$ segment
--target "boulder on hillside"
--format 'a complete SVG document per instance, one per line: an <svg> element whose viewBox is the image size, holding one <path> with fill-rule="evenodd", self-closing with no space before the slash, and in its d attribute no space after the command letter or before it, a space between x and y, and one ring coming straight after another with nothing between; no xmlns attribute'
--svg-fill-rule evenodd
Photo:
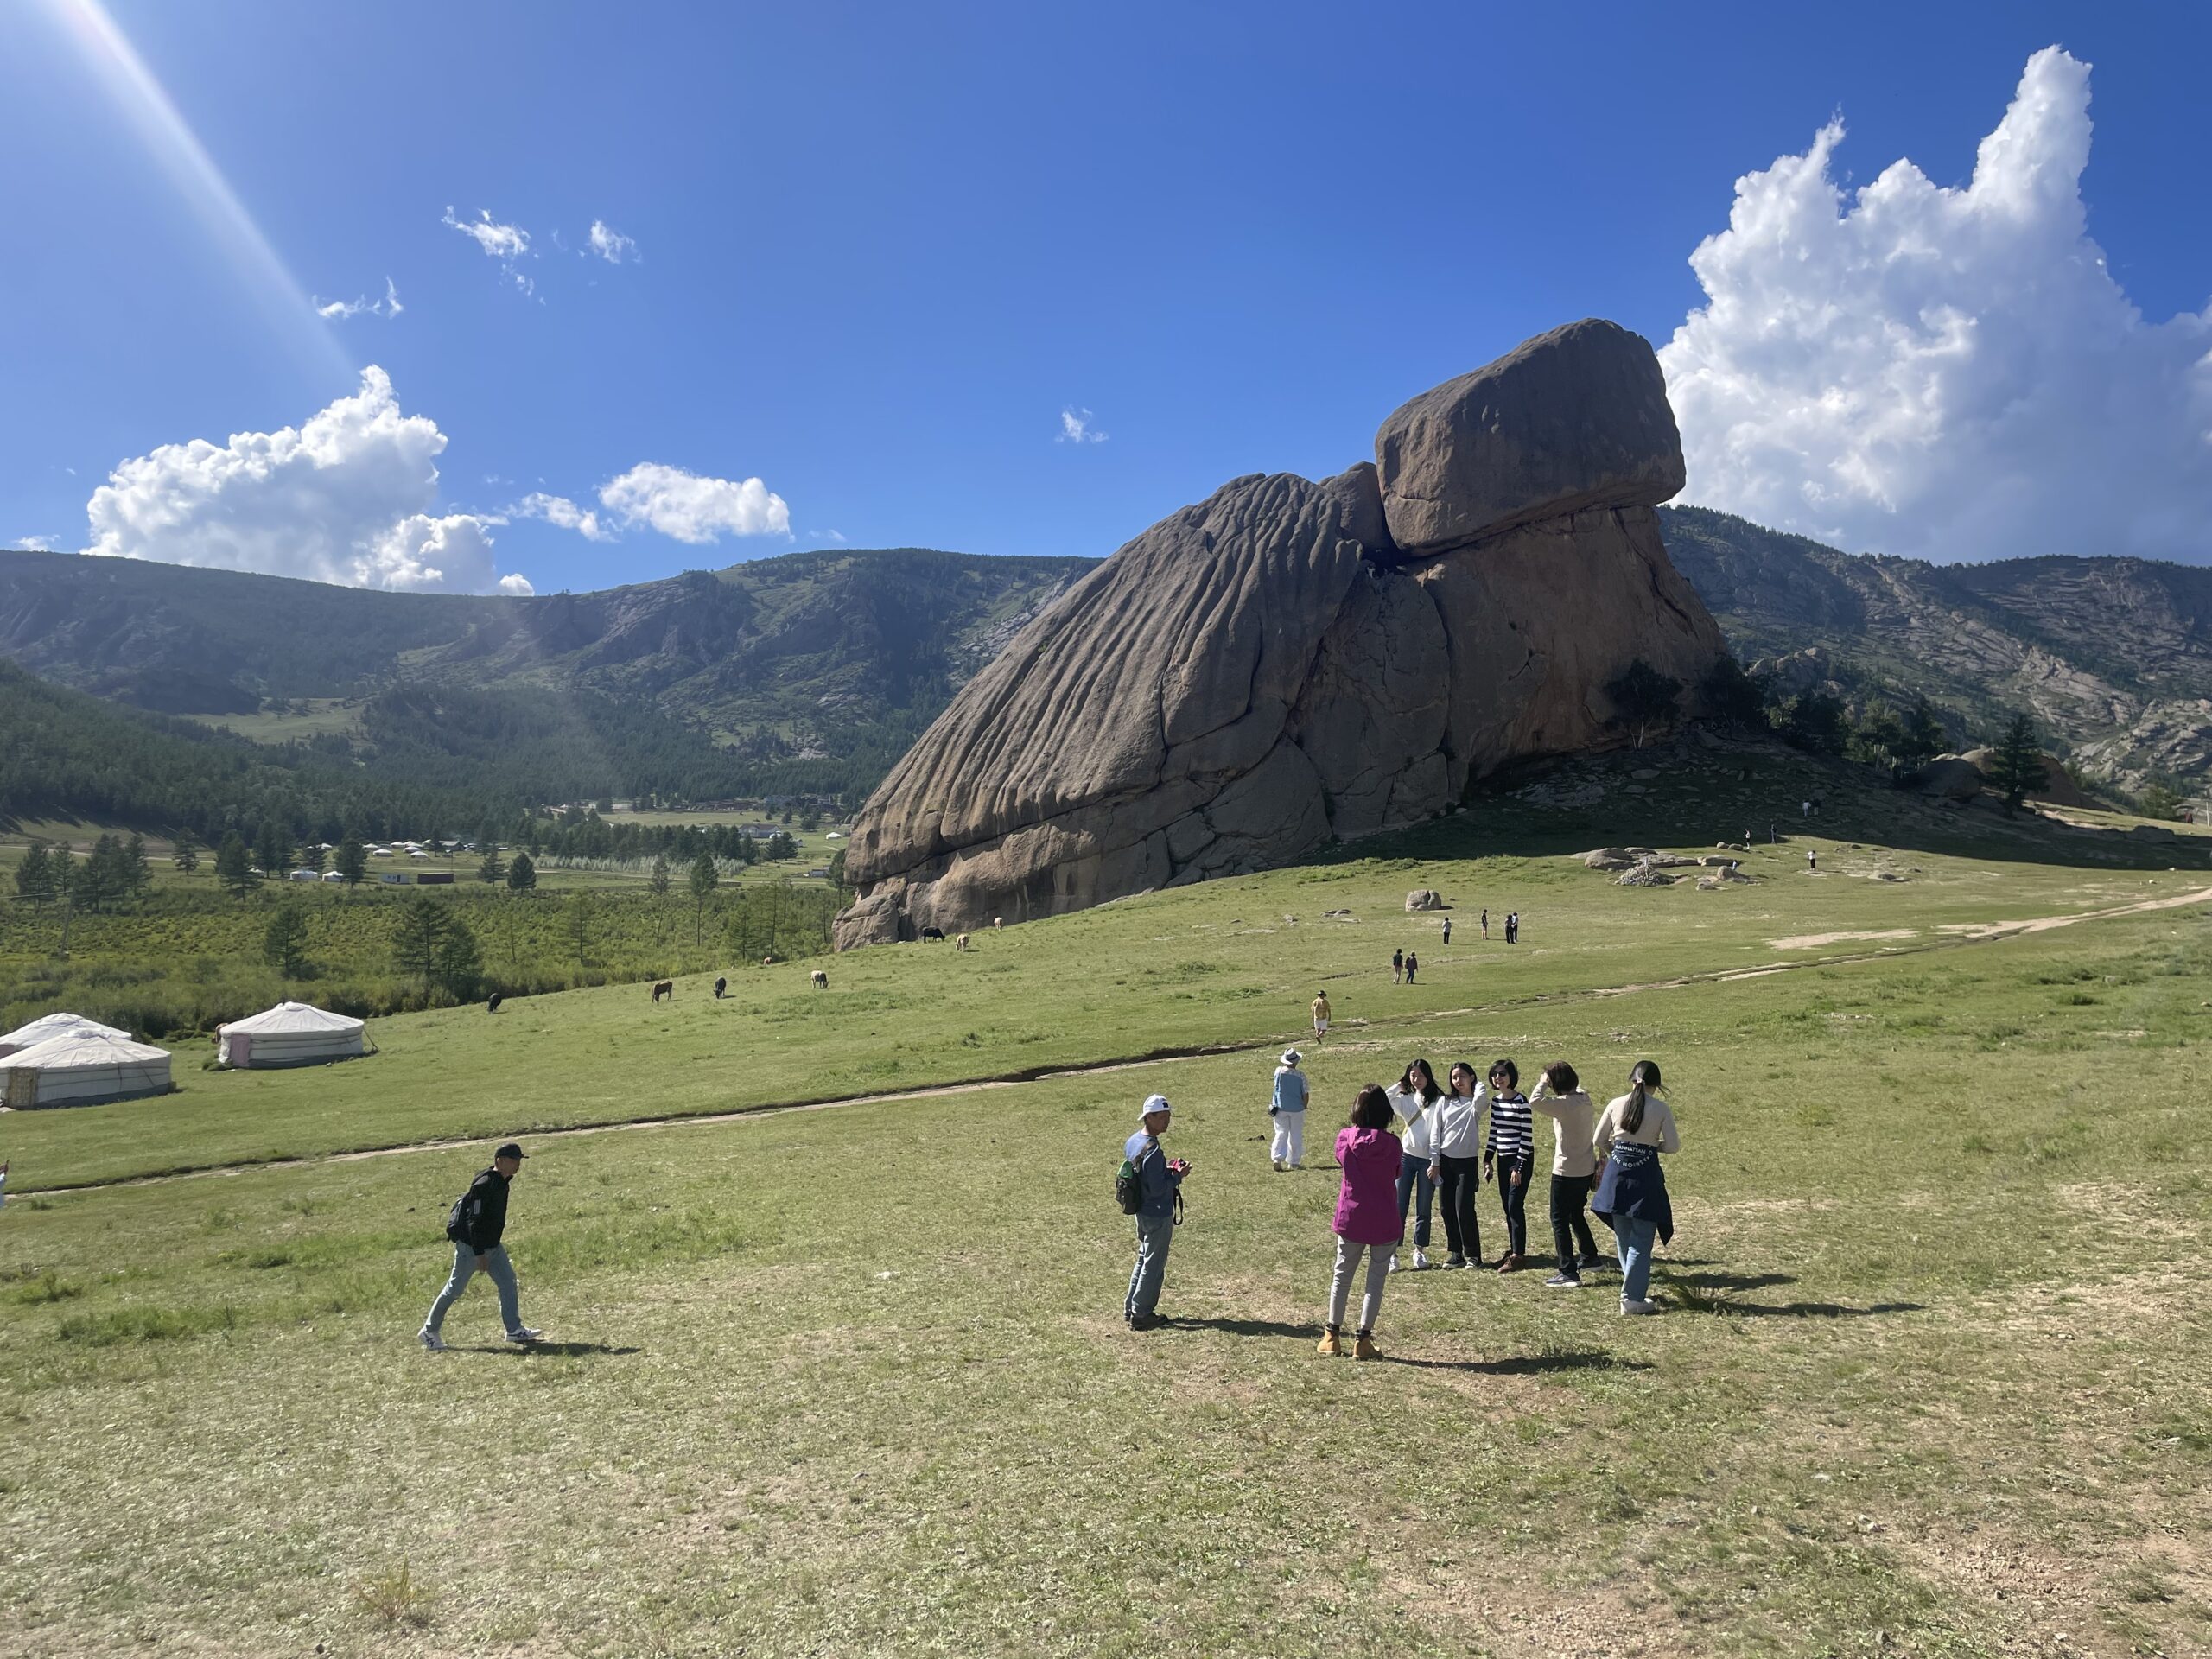
<svg viewBox="0 0 2212 1659"><path fill-rule="evenodd" d="M1681 486L1681 456L1650 347L1611 324L1565 328L1394 415L1378 443L1400 490L1387 505L1377 467L1363 463L1320 483L1290 475L1247 476L1152 527L1077 582L963 688L869 799L847 843L846 872L861 895L836 926L840 948L1084 908L1122 894L1287 863L1326 844L1420 822L1455 807L1470 781L1513 760L1620 744L1602 686L1638 658L1694 688L1726 651L1713 621L1667 558L1650 505Z"/></svg>
<svg viewBox="0 0 2212 1659"><path fill-rule="evenodd" d="M1408 912L1415 912L1441 910L1446 907L1445 900L1440 893L1432 889L1417 889L1408 893L1403 907Z"/></svg>
<svg viewBox="0 0 2212 1659"><path fill-rule="evenodd" d="M2094 804L2066 772L2063 763L2056 756L2045 752L2039 754L2044 768L2044 785L2027 791L2027 798L2062 806L2087 807ZM1967 751L1962 758L1980 770L1986 779L1993 773L1998 752L1986 747Z"/></svg>
<svg viewBox="0 0 2212 1659"><path fill-rule="evenodd" d="M1961 801L1970 800L1980 793L1986 782L1982 772L1971 761L1959 755L1939 755L1920 769L1916 787L1922 791L1942 799Z"/></svg>
<svg viewBox="0 0 2212 1659"><path fill-rule="evenodd" d="M1408 556L1447 552L1525 524L1594 510L1655 506L1681 492L1686 478L1678 432L1656 357L1643 339L1609 321L1586 318L1529 340L1505 357L1406 403L1385 421L1376 441L1384 509L1393 539Z"/></svg>

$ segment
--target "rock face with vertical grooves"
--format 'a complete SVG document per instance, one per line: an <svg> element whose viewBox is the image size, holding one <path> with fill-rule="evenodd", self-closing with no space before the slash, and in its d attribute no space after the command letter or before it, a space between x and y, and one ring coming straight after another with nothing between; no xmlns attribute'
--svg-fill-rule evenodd
<svg viewBox="0 0 2212 1659"><path fill-rule="evenodd" d="M1289 862L1324 845L1419 822L1457 804L1470 781L1511 760L1621 741L1601 687L1638 658L1694 689L1724 652L1718 629L1664 554L1652 508L1681 486L1680 444L1649 345L1613 324L1572 324L1405 405L1382 426L1377 459L1319 483L1287 474L1245 477L1154 526L1086 576L968 684L875 791L848 840L845 867L861 897L836 925L840 948L1075 911L1118 896Z"/></svg>

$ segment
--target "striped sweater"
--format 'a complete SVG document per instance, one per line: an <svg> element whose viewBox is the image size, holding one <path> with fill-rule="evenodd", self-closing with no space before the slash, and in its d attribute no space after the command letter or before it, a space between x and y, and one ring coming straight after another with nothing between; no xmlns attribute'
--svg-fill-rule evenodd
<svg viewBox="0 0 2212 1659"><path fill-rule="evenodd" d="M1492 1096L1489 1135L1485 1147L1485 1156L1532 1158L1534 1144L1531 1109L1525 1096L1517 1091Z"/></svg>

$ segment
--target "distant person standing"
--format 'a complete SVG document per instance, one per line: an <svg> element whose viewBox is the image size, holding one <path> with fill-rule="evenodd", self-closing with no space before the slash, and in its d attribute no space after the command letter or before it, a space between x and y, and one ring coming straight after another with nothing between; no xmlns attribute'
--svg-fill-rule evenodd
<svg viewBox="0 0 2212 1659"><path fill-rule="evenodd" d="M1405 958L1405 968L1404 979L1406 983L1409 985L1414 982L1418 968L1418 954L1408 952Z"/></svg>
<svg viewBox="0 0 2212 1659"><path fill-rule="evenodd" d="M1395 983L1402 982L1404 976L1405 954L1402 949L1394 950L1392 959L1393 978Z"/></svg>
<svg viewBox="0 0 2212 1659"><path fill-rule="evenodd" d="M1311 1010L1314 1032L1317 1038L1325 1035L1330 1027L1332 1009L1326 993L1317 994L1311 1005Z"/></svg>
<svg viewBox="0 0 2212 1659"><path fill-rule="evenodd" d="M418 1335L423 1347L435 1352L448 1348L442 1336L442 1319L478 1270L488 1274L497 1290L505 1339L520 1345L543 1341L543 1332L524 1325L519 1315L518 1286L503 1240L511 1185L525 1155L518 1143L507 1142L496 1148L491 1166L481 1172L448 1211L446 1232L454 1249L454 1265L448 1282L438 1294Z"/></svg>
<svg viewBox="0 0 2212 1659"><path fill-rule="evenodd" d="M1809 798L1802 802L1801 817L1808 820L1813 810L1813 803Z"/></svg>
<svg viewBox="0 0 2212 1659"><path fill-rule="evenodd" d="M1554 1147L1549 1197L1549 1217L1553 1230L1557 1271L1545 1284L1554 1288L1580 1287L1581 1273L1603 1265L1584 1211L1597 1166L1592 1148L1596 1115L1594 1106L1571 1065L1560 1060L1547 1066L1529 1101L1531 1109L1554 1119Z"/></svg>
<svg viewBox="0 0 2212 1659"><path fill-rule="evenodd" d="M0 1160L0 1207L4 1207L5 1200L5 1188L9 1167L9 1163Z"/></svg>
<svg viewBox="0 0 2212 1659"><path fill-rule="evenodd" d="M1489 922L1487 911L1485 907L1480 913L1479 924L1481 937L1485 942L1489 937Z"/></svg>
<svg viewBox="0 0 2212 1659"><path fill-rule="evenodd" d="M1442 922L1442 943L1448 947L1451 940L1452 924L1450 917L1446 916Z"/></svg>
<svg viewBox="0 0 2212 1659"><path fill-rule="evenodd" d="M1363 1258L1366 1263L1366 1281L1353 1353L1356 1361L1382 1357L1371 1338L1387 1284L1389 1256L1402 1236L1402 1224L1393 1210L1393 1188L1403 1151L1398 1136L1391 1131L1392 1109L1384 1090L1370 1084L1358 1093L1350 1122L1338 1135L1334 1154L1344 1173L1332 1226L1338 1240L1325 1332L1316 1351L1325 1357L1341 1355L1340 1328Z"/></svg>
<svg viewBox="0 0 2212 1659"><path fill-rule="evenodd" d="M1532 1117L1528 1100L1518 1090L1516 1064L1508 1058L1495 1062L1488 1078L1491 1095L1490 1127L1483 1156L1485 1174L1494 1173L1507 1230L1507 1246L1497 1269L1502 1274L1516 1271L1524 1262L1526 1249L1525 1205L1533 1160Z"/></svg>
<svg viewBox="0 0 2212 1659"><path fill-rule="evenodd" d="M1815 849L1808 849L1807 854L1808 873L1817 873L1817 855Z"/></svg>
<svg viewBox="0 0 2212 1659"><path fill-rule="evenodd" d="M1303 1128L1309 1096L1308 1078L1298 1069L1303 1057L1294 1047L1284 1051L1274 1076L1270 1114L1273 1129L1271 1155L1272 1168L1279 1172L1302 1167Z"/></svg>
<svg viewBox="0 0 2212 1659"><path fill-rule="evenodd" d="M1447 1268L1483 1265L1474 1196L1481 1180L1484 1098L1472 1068L1463 1062L1453 1065L1449 1074L1449 1090L1433 1109L1436 1117L1431 1136L1431 1179L1438 1183L1447 1239Z"/></svg>
<svg viewBox="0 0 2212 1659"><path fill-rule="evenodd" d="M1517 945L1520 922L1517 912L1508 912L1505 921L1505 942L1510 945Z"/></svg>
<svg viewBox="0 0 2212 1659"><path fill-rule="evenodd" d="M1655 1062L1642 1060L1631 1069L1630 1093L1610 1102L1593 1132L1593 1151L1602 1162L1592 1211L1613 1228L1623 1277L1621 1310L1624 1315L1654 1315L1660 1306L1648 1296L1654 1241L1670 1242L1673 1231L1671 1205L1660 1157L1680 1150L1679 1135L1670 1107L1660 1093L1661 1072Z"/></svg>
<svg viewBox="0 0 2212 1659"><path fill-rule="evenodd" d="M1135 1213L1136 1255L1125 1306L1125 1317L1132 1330L1145 1331L1167 1322L1156 1313L1179 1205L1179 1189L1191 1167L1184 1160L1168 1160L1159 1142L1170 1126L1173 1109L1164 1094L1149 1095L1141 1107L1141 1128L1125 1142L1125 1160L1133 1168L1141 1198Z"/></svg>
<svg viewBox="0 0 2212 1659"><path fill-rule="evenodd" d="M1398 1122L1402 1150L1395 1195L1402 1236L1409 1205L1417 1198L1412 1268L1421 1271L1431 1266L1425 1251L1431 1234L1431 1215L1436 1185L1430 1170L1435 1117L1433 1109L1445 1093L1436 1082L1429 1061L1417 1057L1407 1065L1397 1085L1388 1093Z"/></svg>

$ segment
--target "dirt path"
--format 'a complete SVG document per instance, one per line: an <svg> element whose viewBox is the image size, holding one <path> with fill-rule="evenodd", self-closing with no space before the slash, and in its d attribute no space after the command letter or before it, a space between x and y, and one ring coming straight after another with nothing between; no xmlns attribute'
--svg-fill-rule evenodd
<svg viewBox="0 0 2212 1659"><path fill-rule="evenodd" d="M1736 982L1809 969L1880 960L2007 939L2083 923L2212 902L2212 887L2189 893L2070 914L1982 924L1945 925L1933 939L1885 950L1705 971L1664 980L1508 998L1484 1007L1430 1011L1386 1020L1340 1022L1342 1028L1372 1031L1712 983ZM648 1116L527 1132L534 1142L644 1129L723 1124L791 1113L943 1097L1110 1073L1197 1058L1273 1051L1289 1039L1279 1033L1241 1042L1160 1051L1074 1066L1037 1070L899 1091L765 1104L710 1114ZM415 1141L385 1147L286 1159L256 1160L46 1188L19 1188L21 1196L60 1196L266 1170L280 1170L439 1151L482 1143L485 1135ZM1824 942L1912 937L1912 929L1885 932L1811 936ZM1777 948L1809 948L1813 938L1770 942Z"/></svg>

